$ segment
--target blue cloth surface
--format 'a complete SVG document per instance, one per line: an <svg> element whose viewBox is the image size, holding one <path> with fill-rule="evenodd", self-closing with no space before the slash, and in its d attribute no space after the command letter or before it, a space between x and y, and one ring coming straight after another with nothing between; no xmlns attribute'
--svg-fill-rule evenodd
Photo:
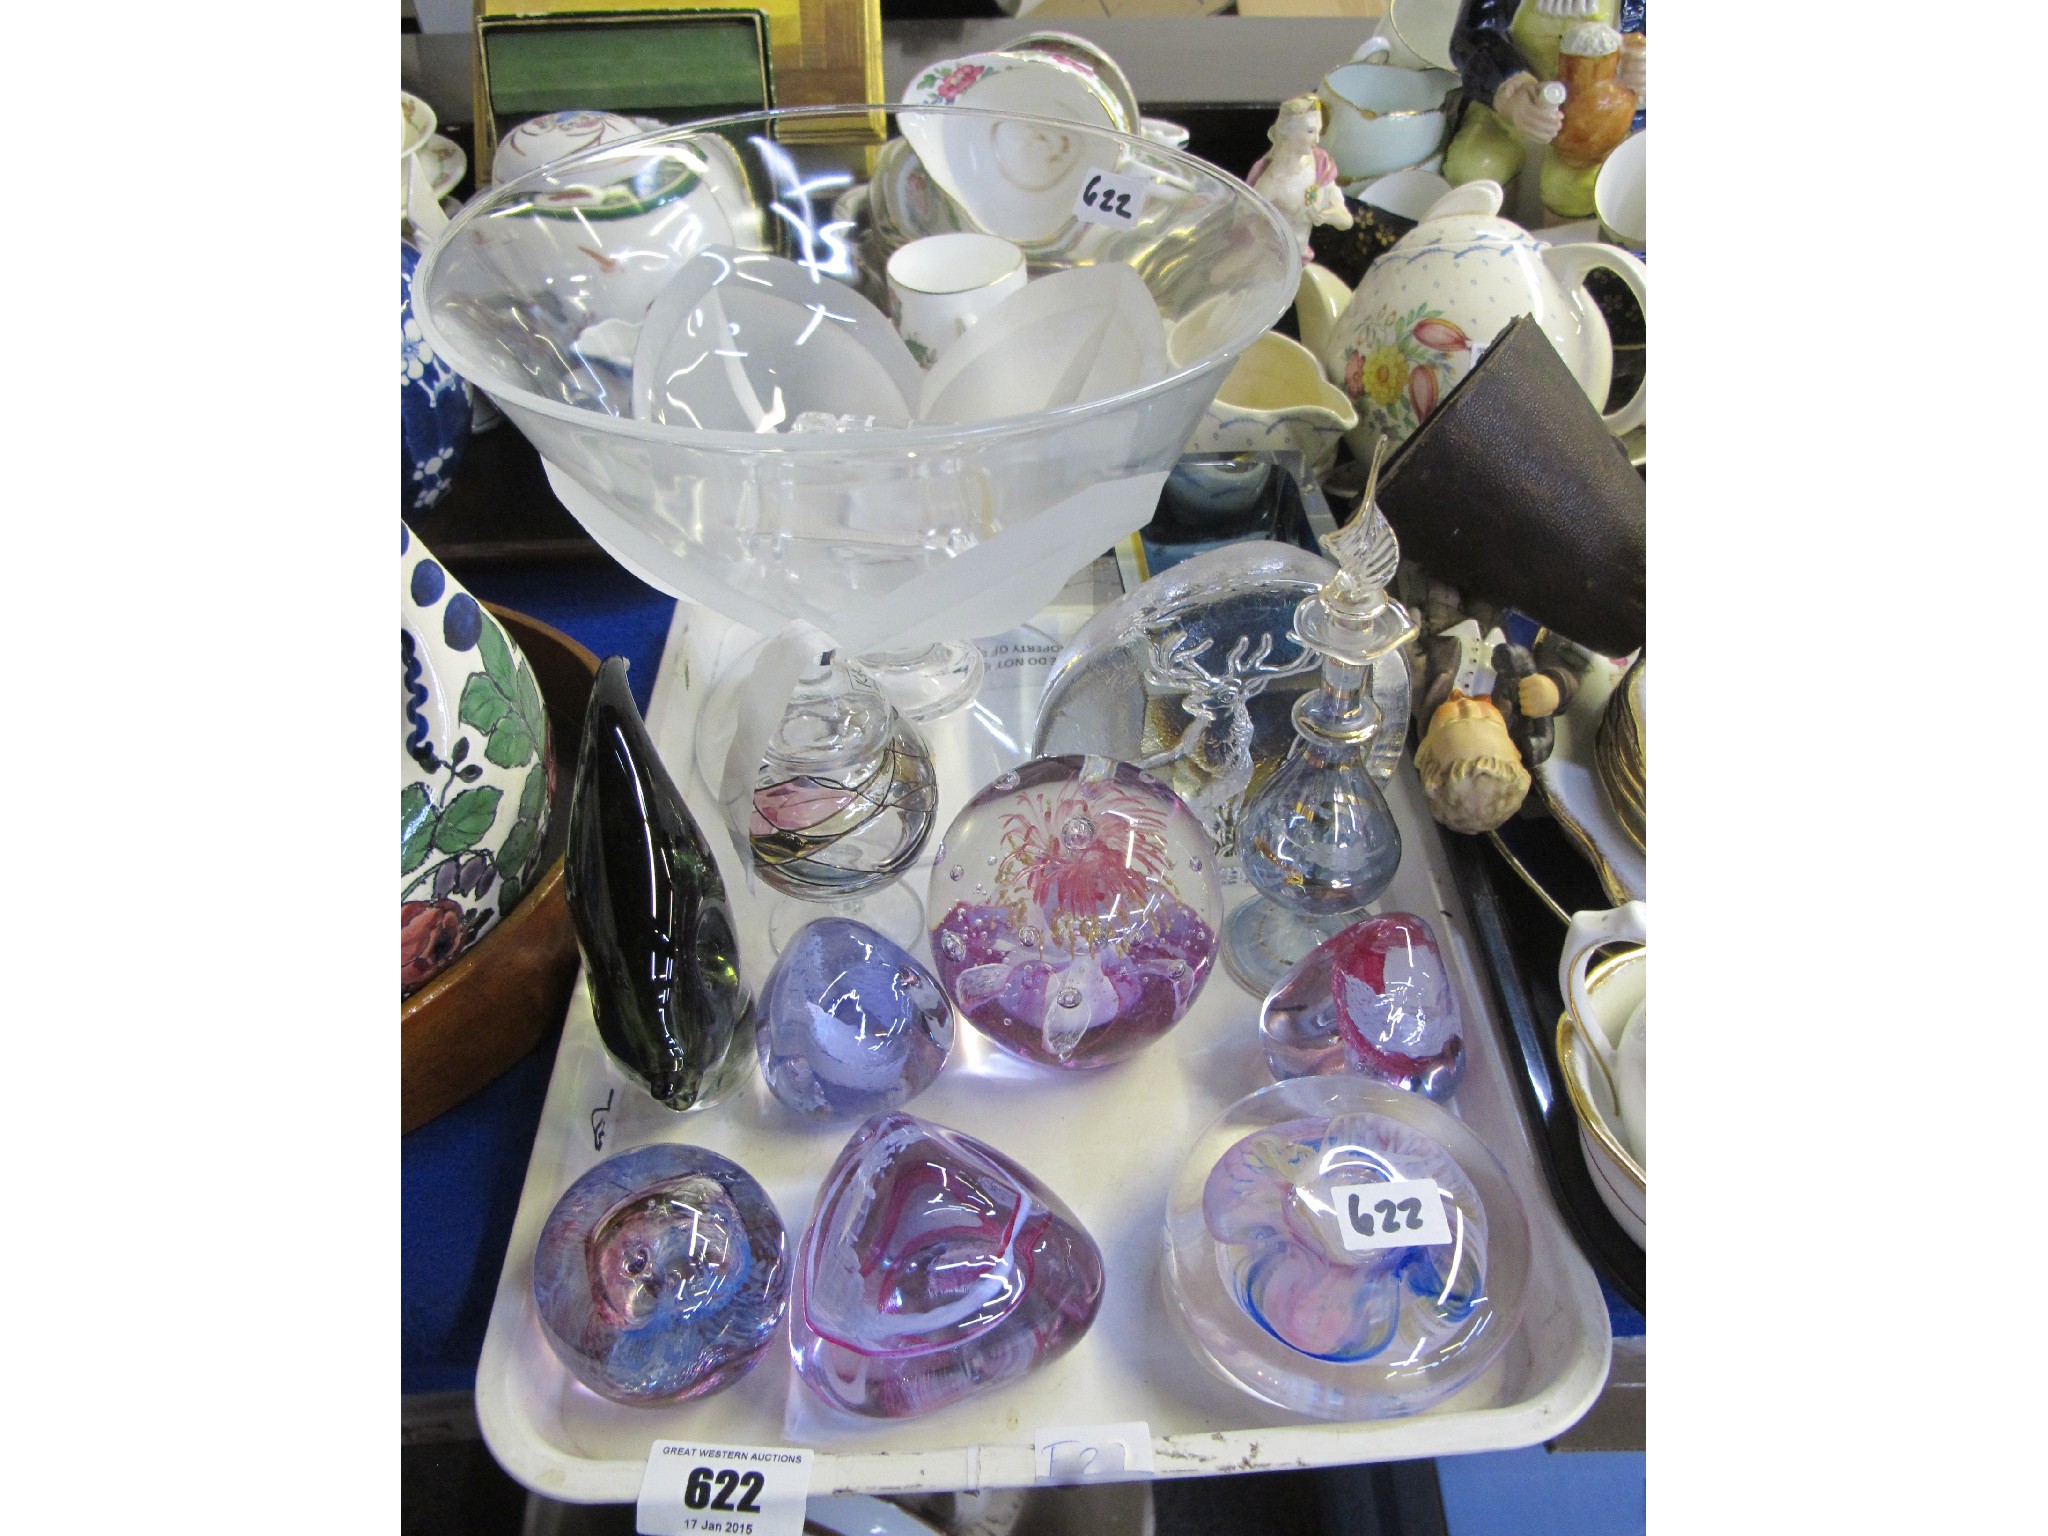
<svg viewBox="0 0 2048 1536"><path fill-rule="evenodd" d="M1616 1337L1645 1335L1646 1330L1646 1317L1612 1288L1604 1278L1597 1277L1609 1315L1612 1332Z"/></svg>
<svg viewBox="0 0 2048 1536"><path fill-rule="evenodd" d="M1641 1452L1550 1452L1539 1446L1522 1450L1436 1458L1436 1466L1449 1536L1641 1536L1646 1527L1646 1458Z"/></svg>
<svg viewBox="0 0 2048 1536"><path fill-rule="evenodd" d="M401 1381L404 1394L473 1390L480 1351L557 1048L558 1030L477 1095L403 1137L401 1149ZM675 604L608 561L476 567L457 574L477 597L520 611L568 634L601 658L625 656L635 704L646 710Z"/></svg>

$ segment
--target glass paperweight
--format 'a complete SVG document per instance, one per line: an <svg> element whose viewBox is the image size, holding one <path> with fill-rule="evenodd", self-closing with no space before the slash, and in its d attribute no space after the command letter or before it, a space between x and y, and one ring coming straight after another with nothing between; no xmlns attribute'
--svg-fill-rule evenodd
<svg viewBox="0 0 2048 1536"><path fill-rule="evenodd" d="M1290 711L1303 693L1316 686L1319 658L1290 633L1296 606L1322 588L1337 571L1330 559L1278 541L1250 541L1199 554L1155 575L1090 619L1057 657L1039 708L1030 748L1033 757L1088 751L1139 765L1186 800L1221 854L1234 855L1242 806L1280 768L1297 738ZM1397 649L1369 667L1369 688L1386 721L1405 721L1410 710L1407 658ZM1378 732L1368 750L1368 773L1384 785L1402 756L1402 733Z"/></svg>
<svg viewBox="0 0 2048 1536"><path fill-rule="evenodd" d="M828 1173L797 1255L790 1335L796 1371L820 1399L865 1417L900 1418L925 1413L1014 1380L1071 1348L1092 1325L1104 1292L1104 1266L1096 1243L1062 1202L1012 1159L960 1132L899 1112L874 1116L858 1129Z"/></svg>
<svg viewBox="0 0 2048 1536"><path fill-rule="evenodd" d="M1028 1061L1083 1070L1121 1061L1165 1033L1193 1006L1214 960L1222 901L1212 845L1187 807L1169 789L1130 765L1098 757L1040 758L998 776L963 808L939 846L927 905L937 975L961 1015L1003 1049Z"/></svg>
<svg viewBox="0 0 2048 1536"><path fill-rule="evenodd" d="M1464 1066L1464 1027L1439 947L1428 922L1410 913L1392 913L1355 922L1318 946L1283 976L1262 1006L1259 1029L1276 1079L1349 1071L1447 1103L1461 1078Z"/></svg>
<svg viewBox="0 0 2048 1536"><path fill-rule="evenodd" d="M1225 1379L1273 1406L1326 1419L1370 1419L1420 1413L1470 1385L1496 1360L1520 1319L1530 1263L1527 1224L1502 1168L1468 1128L1429 1099L1350 1075L1284 1081L1244 1097L1204 1130L1169 1193L1162 1277L1171 1315L1185 1342Z"/></svg>
<svg viewBox="0 0 2048 1536"><path fill-rule="evenodd" d="M720 1155L695 1146L659 1143L614 1156L588 1170L561 1196L543 1228L534 1260L534 1296L547 1341L577 1380L606 1399L630 1405L659 1405L709 1395L735 1382L757 1362L780 1329L789 1289L784 1226L764 1190L744 1169Z"/></svg>
<svg viewBox="0 0 2048 1536"><path fill-rule="evenodd" d="M760 996L757 1047L764 1078L775 1097L794 1112L819 1119L858 1118L895 1108L929 1086L944 1065L954 1039L953 1013L935 978L905 950L875 930L849 919L825 918L808 923L781 951Z"/></svg>
<svg viewBox="0 0 2048 1536"><path fill-rule="evenodd" d="M738 947L725 888L712 854L654 746L628 689L625 661L615 656L602 664L590 697L571 805L565 873L566 894L583 955L592 1010L600 1038L611 1057L658 1101L677 1111L704 1108L741 1083L751 1060L752 998L740 980Z"/></svg>
<svg viewBox="0 0 2048 1536"><path fill-rule="evenodd" d="M754 868L766 882L795 901L778 903L770 914L771 941L780 949L795 930L818 915L818 902L909 943L922 928L923 912L914 893L894 883L913 864L930 834L935 815L936 791L931 756L924 739L868 677L827 652L799 684L771 738L757 777L748 832Z"/></svg>
<svg viewBox="0 0 2048 1536"><path fill-rule="evenodd" d="M1399 564L1398 544L1370 495L1350 524L1325 542L1339 566L1336 576L1296 608L1292 636L1321 659L1321 686L1297 700L1292 716L1298 739L1285 764L1246 805L1238 832L1241 869L1263 899L1241 903L1232 914L1225 940L1226 963L1236 980L1254 994L1266 994L1289 968L1369 905L1392 882L1402 856L1399 829L1369 766L1373 743L1387 726L1367 684L1374 663L1400 648L1416 630L1410 615L1384 589Z"/></svg>

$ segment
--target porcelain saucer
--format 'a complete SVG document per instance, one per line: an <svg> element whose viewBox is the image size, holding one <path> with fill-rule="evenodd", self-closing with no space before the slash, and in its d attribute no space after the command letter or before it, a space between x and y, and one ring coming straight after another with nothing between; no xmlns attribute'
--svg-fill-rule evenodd
<svg viewBox="0 0 2048 1536"><path fill-rule="evenodd" d="M1555 739L1551 756L1533 772L1536 789L1568 838L1592 864L1609 898L1617 903L1646 898L1646 854L1630 838L1599 780L1594 756L1598 725L1610 696L1623 677L1624 669L1605 657L1593 657L1569 707L1555 717Z"/></svg>

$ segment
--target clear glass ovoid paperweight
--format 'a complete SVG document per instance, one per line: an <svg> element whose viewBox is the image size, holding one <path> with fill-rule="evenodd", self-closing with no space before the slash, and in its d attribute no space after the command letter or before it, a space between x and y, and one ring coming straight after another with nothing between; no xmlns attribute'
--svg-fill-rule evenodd
<svg viewBox="0 0 2048 1536"><path fill-rule="evenodd" d="M742 1167L713 1152L682 1144L656 1144L614 1156L588 1170L565 1191L545 1223L534 1257L534 1297L544 1333L558 1357L579 1381L607 1399L631 1405L660 1405L708 1395L733 1383L757 1362L779 1332L790 1287L783 1224L764 1190Z"/></svg>
<svg viewBox="0 0 2048 1536"><path fill-rule="evenodd" d="M939 978L964 1018L1008 1053L1049 1066L1084 1070L1123 1060L1162 1035L1191 1008L1214 962L1222 903L1213 846L1186 806L1166 787L1132 766L1096 756L1037 759L998 776L962 809L939 846L927 903L932 953Z"/></svg>
<svg viewBox="0 0 2048 1536"><path fill-rule="evenodd" d="M1285 972L1364 909L1392 882L1402 856L1399 829L1369 766L1374 740L1389 727L1367 685L1373 663L1399 649L1416 630L1411 616L1384 590L1399 564L1398 544L1369 492L1348 526L1324 542L1340 567L1333 579L1297 607L1292 635L1321 659L1321 686L1297 700L1292 716L1299 739L1287 760L1245 808L1239 829L1239 864L1262 898L1242 903L1232 913L1225 935L1225 960L1234 978L1256 996L1267 993Z"/></svg>
<svg viewBox="0 0 2048 1536"><path fill-rule="evenodd" d="M1350 1075L1291 1079L1246 1096L1203 1131L1174 1181L1166 1215L1162 1280L1171 1316L1186 1343L1227 1380L1274 1406L1331 1420L1382 1418L1422 1412L1474 1382L1496 1359L1520 1320L1529 1266L1528 1226L1503 1170L1477 1137L1444 1109L1417 1095Z"/></svg>
<svg viewBox="0 0 2048 1536"><path fill-rule="evenodd" d="M1086 1333L1100 1307L1105 1280L1101 1251L1066 1205L1006 1154L958 1131L898 1112L876 1116L858 1128L827 1175L797 1255L790 1338L797 1373L818 1397L850 1413L890 1419L925 1413L1017 1378L1068 1350Z"/></svg>
<svg viewBox="0 0 2048 1536"><path fill-rule="evenodd" d="M1239 354L1287 311L1300 281L1299 250L1282 218L1242 183L1201 160L1133 135L967 107L852 105L718 118L573 155L472 200L420 262L414 309L433 349L487 394L540 450L556 495L610 554L651 584L768 635L796 618L818 625L850 656L908 653L1025 624L1102 548L1148 521L1165 478ZM1029 278L922 374L887 319L886 259L911 237L994 224L1024 252ZM877 227L841 201L900 134L890 175L923 183L944 215L929 227ZM955 698L916 696L919 717L970 696L975 674L952 653L933 661ZM1127 217L1105 216L1078 196L1089 176L1105 172L1131 191Z"/></svg>

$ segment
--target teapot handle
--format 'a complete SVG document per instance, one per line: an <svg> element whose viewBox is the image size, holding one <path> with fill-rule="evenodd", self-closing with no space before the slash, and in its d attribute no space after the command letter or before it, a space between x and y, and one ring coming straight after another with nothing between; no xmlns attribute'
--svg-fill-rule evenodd
<svg viewBox="0 0 2048 1536"><path fill-rule="evenodd" d="M1580 911L1572 915L1559 964L1559 987L1574 1020L1594 1053L1612 1074L1616 1047L1595 1024L1585 983L1592 956L1603 946L1620 943L1647 943L1647 904L1633 900L1616 909Z"/></svg>
<svg viewBox="0 0 2048 1536"><path fill-rule="evenodd" d="M1647 325L1646 268L1638 258L1618 247L1597 241L1544 247L1541 254L1546 265L1564 288L1575 293L1582 305L1594 302L1583 290L1585 274L1595 268L1606 268L1622 279L1643 311ZM1628 401L1601 419L1617 437L1644 425L1646 413L1647 378Z"/></svg>

